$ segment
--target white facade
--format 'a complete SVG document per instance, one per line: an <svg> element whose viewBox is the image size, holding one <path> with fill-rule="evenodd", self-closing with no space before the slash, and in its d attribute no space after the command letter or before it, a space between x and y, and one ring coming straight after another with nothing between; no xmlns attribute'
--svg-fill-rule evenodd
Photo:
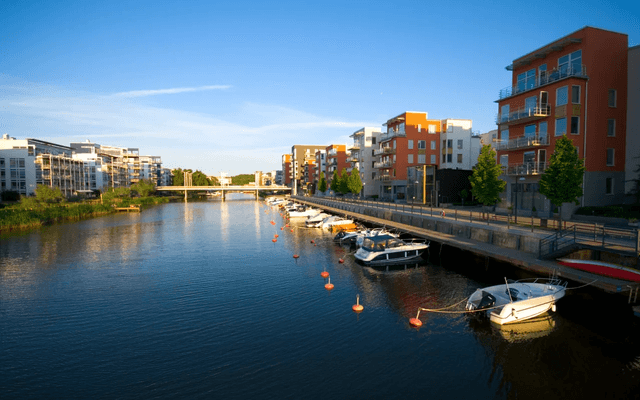
<svg viewBox="0 0 640 400"><path fill-rule="evenodd" d="M376 178L377 169L373 167L374 158L373 153L373 149L377 148L377 144L382 134L380 128L364 127L350 135L354 140L353 145L350 149L352 153L348 159L351 162L352 168L357 168L360 174L360 177L363 184L362 196L366 197L378 194L378 188L379 182Z"/></svg>
<svg viewBox="0 0 640 400"><path fill-rule="evenodd" d="M481 143L480 136L474 136L472 132L472 121L464 119L444 119L443 126L447 128L440 134L441 146L441 150L440 169L450 169L471 170L473 166L477 164L477 162L481 147Z"/></svg>
<svg viewBox="0 0 640 400"><path fill-rule="evenodd" d="M20 148L10 149L0 148L0 191L15 191L25 196L35 194L36 184L35 157L32 149Z"/></svg>
<svg viewBox="0 0 640 400"><path fill-rule="evenodd" d="M73 158L84 162L85 168L85 183L88 187L89 190L96 190L105 191L109 186L109 172L107 163L104 160L102 156L94 153L74 153Z"/></svg>

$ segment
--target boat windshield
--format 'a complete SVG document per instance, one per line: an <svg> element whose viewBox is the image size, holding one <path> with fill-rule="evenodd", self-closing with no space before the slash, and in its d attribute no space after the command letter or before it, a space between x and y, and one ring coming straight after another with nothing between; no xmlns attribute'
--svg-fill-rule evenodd
<svg viewBox="0 0 640 400"><path fill-rule="evenodd" d="M370 238L365 238L363 242L362 247L363 248L370 251L384 251L384 250L386 246L386 241L375 241Z"/></svg>

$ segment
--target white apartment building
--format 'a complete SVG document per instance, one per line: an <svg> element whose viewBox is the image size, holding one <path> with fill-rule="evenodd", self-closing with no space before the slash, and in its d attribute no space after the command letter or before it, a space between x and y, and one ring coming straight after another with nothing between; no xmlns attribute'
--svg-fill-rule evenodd
<svg viewBox="0 0 640 400"><path fill-rule="evenodd" d="M442 122L442 131L440 135L441 145L441 152L440 169L451 169L470 170L477 162L481 147L481 143L480 136L473 135L472 130L472 121L465 119L444 119Z"/></svg>
<svg viewBox="0 0 640 400"><path fill-rule="evenodd" d="M379 188L379 182L376 178L377 168L374 168L374 163L377 158L373 154L382 133L379 128L368 127L364 127L350 135L354 141L350 149L351 154L346 160L351 163L352 168L357 168L359 172L361 180L363 184L363 189L361 193L363 197L372 196L378 194Z"/></svg>

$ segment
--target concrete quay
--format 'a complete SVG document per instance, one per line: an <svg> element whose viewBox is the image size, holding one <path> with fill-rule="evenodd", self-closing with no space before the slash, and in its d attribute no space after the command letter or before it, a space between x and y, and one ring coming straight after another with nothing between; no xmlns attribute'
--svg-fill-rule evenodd
<svg viewBox="0 0 640 400"><path fill-rule="evenodd" d="M485 258L488 262L492 260L508 263L516 267L544 276L553 274L580 284L589 284L607 293L627 295L630 303L636 303L640 284L601 276L566 267L552 260L538 259L539 241L550 234L546 232L538 232L522 227L466 221L445 216L421 215L386 209L377 209L354 203L312 197L292 196L292 200L321 209L333 214L344 216L355 220L396 229L402 232L440 244L454 247Z"/></svg>

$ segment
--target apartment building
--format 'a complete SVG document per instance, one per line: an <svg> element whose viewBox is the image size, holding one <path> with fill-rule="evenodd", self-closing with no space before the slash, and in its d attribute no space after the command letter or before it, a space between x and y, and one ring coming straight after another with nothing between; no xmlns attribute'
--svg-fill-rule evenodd
<svg viewBox="0 0 640 400"><path fill-rule="evenodd" d="M315 186L316 190L319 186L320 181L321 177L321 174L323 174L326 182L326 150L318 150L315 155L316 173L314 180ZM317 189L314 193L317 193Z"/></svg>
<svg viewBox="0 0 640 400"><path fill-rule="evenodd" d="M443 129L440 135L441 145L441 156L440 169L470 170L477 162L481 147L481 139L479 135L474 135L472 131L472 121L467 119L446 119L441 121Z"/></svg>
<svg viewBox="0 0 640 400"><path fill-rule="evenodd" d="M0 173L0 177L5 176L0 181L0 190L12 190L26 196L34 195L37 184L58 188L66 197L90 189L86 183L85 176L85 166L83 162L72 158L73 148L32 138L22 139L16 139L5 134L0 142L0 168L5 174Z"/></svg>
<svg viewBox="0 0 640 400"><path fill-rule="evenodd" d="M628 57L628 88L627 117L625 179L625 193L627 202L634 202L640 200L640 162L640 113L638 112L640 109L640 45L629 48Z"/></svg>
<svg viewBox="0 0 640 400"><path fill-rule="evenodd" d="M73 158L84 161L87 166L88 170L86 174L89 181L89 187L93 190L105 190L109 188L128 187L130 183L129 176L129 169L127 165L120 156L124 149L116 147L102 145L88 141L82 142L73 142L69 144L73 151Z"/></svg>
<svg viewBox="0 0 640 400"><path fill-rule="evenodd" d="M315 178L317 174L317 167L315 157L305 161L303 177L302 187L305 193L314 193L316 188L315 183Z"/></svg>
<svg viewBox="0 0 640 400"><path fill-rule="evenodd" d="M346 145L342 144L331 144L325 148L326 156L326 167L325 174L328 186L334 193L338 191L338 188L331 187L331 183L333 179L334 174L338 173L338 177L342 173L343 169L348 172L351 168L351 164L347 161L348 155Z"/></svg>
<svg viewBox="0 0 640 400"><path fill-rule="evenodd" d="M357 168L359 172L363 187L361 194L364 197L368 197L378 195L378 180L376 180L377 170L374 166L375 161L374 152L382 132L379 128L367 127L363 127L349 136L353 139L353 144L350 148L350 156L346 159L351 165L352 169Z"/></svg>
<svg viewBox="0 0 640 400"><path fill-rule="evenodd" d="M291 180L292 176L291 171L291 154L283 154L282 157L282 176L283 174L282 183L283 184L287 186L291 186Z"/></svg>
<svg viewBox="0 0 640 400"><path fill-rule="evenodd" d="M304 166L308 161L315 160L315 154L317 150L324 149L324 146L314 145L294 145L291 152L290 177L290 187L292 187L292 194L298 194L298 188L301 188L303 183Z"/></svg>
<svg viewBox="0 0 640 400"><path fill-rule="evenodd" d="M408 111L388 120L384 125L387 131L380 135L377 149L373 152L377 160L373 165L378 170L376 178L379 182L379 190L378 194L381 199L406 201L407 195L407 172L409 167L415 167L421 165L438 165L440 150L440 134L442 130L442 120L429 120L426 112L412 112Z"/></svg>
<svg viewBox="0 0 640 400"><path fill-rule="evenodd" d="M524 210L551 211L553 207L548 200L539 194L539 178L547 166L557 139L563 135L572 140L585 164L584 195L581 201L581 206L599 206L622 203L624 195L624 178L627 119L627 82L628 40L627 35L591 27L585 27L514 60L506 69L513 72L511 86L499 91L497 123L499 132L496 146L499 162L503 167L507 187L504 202Z"/></svg>

